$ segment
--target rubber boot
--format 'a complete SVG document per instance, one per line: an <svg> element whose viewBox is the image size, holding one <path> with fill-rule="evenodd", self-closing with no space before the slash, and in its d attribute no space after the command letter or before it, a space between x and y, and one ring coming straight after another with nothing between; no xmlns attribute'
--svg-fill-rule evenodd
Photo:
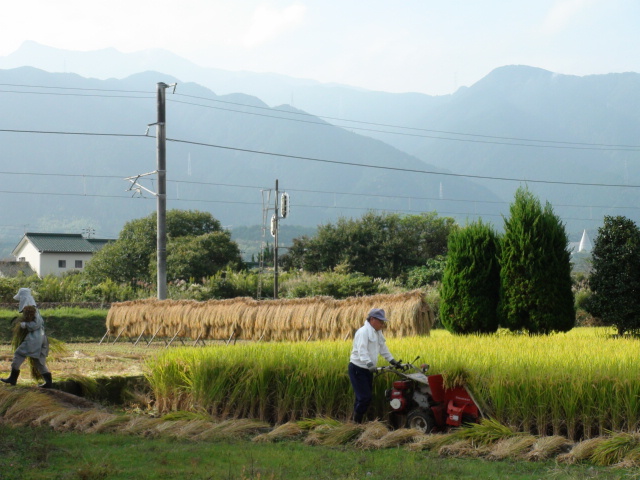
<svg viewBox="0 0 640 480"><path fill-rule="evenodd" d="M354 422L358 424L359 424L363 423L364 415L356 412L355 414L354 412Z"/></svg>
<svg viewBox="0 0 640 480"><path fill-rule="evenodd" d="M42 374L43 378L45 381L45 383L38 386L41 388L52 388L52 377L51 373L46 373Z"/></svg>
<svg viewBox="0 0 640 480"><path fill-rule="evenodd" d="M2 382L15 386L20 373L20 370L18 370L12 369L9 377L5 379L0 379Z"/></svg>

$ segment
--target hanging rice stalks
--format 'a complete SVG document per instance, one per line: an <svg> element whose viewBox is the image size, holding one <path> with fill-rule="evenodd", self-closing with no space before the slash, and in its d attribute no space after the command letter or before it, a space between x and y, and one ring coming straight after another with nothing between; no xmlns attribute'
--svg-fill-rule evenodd
<svg viewBox="0 0 640 480"><path fill-rule="evenodd" d="M327 297L258 301L248 298L240 298L202 302L147 299L112 304L107 317L106 326L110 334L133 338L144 334L167 338L177 337L209 339L235 339L277 341L301 341L331 339L335 340L349 337L364 323L366 312L375 307L384 308L390 321L385 333L388 338L429 334L434 321L433 313L427 304L420 290L400 294L353 297L340 301Z"/></svg>

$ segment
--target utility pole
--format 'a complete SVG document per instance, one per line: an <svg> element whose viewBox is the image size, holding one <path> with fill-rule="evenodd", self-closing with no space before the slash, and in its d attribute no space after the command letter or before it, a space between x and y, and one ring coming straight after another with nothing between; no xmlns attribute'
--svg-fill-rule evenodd
<svg viewBox="0 0 640 480"><path fill-rule="evenodd" d="M166 119L166 115L165 90L170 86L160 81L157 85L157 121L156 125L157 149L157 180L158 184L157 199L157 296L160 301L166 299L167 293L167 283L166 260L167 256L166 247L166 127L165 123Z"/></svg>
<svg viewBox="0 0 640 480"><path fill-rule="evenodd" d="M278 179L276 179L275 184L275 202L274 209L275 213L273 218L275 223L274 246L274 299L278 299L278 234L278 219L279 215L278 202Z"/></svg>
<svg viewBox="0 0 640 480"><path fill-rule="evenodd" d="M279 197L278 182L276 178L275 185L275 190L274 213L271 219L271 233L274 238L274 299L277 299L279 294L278 289L278 278L279 272L278 261L279 239L278 241L279 219L285 219L289 214L289 195L285 192Z"/></svg>
<svg viewBox="0 0 640 480"><path fill-rule="evenodd" d="M151 126L156 125L157 167L156 171L125 178L131 185L128 190L142 196L143 190L156 196L157 202L157 296L159 300L165 300L167 295L166 248L166 123L166 113L165 90L172 86L175 93L176 84L169 85L162 82L157 82L157 122L147 125L146 136ZM139 178L157 174L157 192L152 191L138 182Z"/></svg>

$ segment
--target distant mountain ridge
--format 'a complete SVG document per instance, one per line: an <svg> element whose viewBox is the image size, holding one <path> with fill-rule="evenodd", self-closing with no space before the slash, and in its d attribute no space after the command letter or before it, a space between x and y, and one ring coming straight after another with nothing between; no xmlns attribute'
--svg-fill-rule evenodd
<svg viewBox="0 0 640 480"><path fill-rule="evenodd" d="M445 214L449 212L464 220L464 213L488 214L487 219L499 227L517 186L525 183L544 201L549 200L565 221L571 234L578 237L586 228L593 237L605 214L622 214L638 221L640 173L640 163L636 161L640 135L640 76L637 72L579 77L563 75L528 66L507 66L498 68L472 86L461 88L452 95L432 96L416 93L392 94L275 75L202 68L168 52L157 50L125 54L110 49L93 52L68 52L28 42L12 55L0 58L0 69L29 64L51 71L62 70L73 71L87 77L104 78L102 85L138 84L139 75L127 76L126 81L113 78L149 69L168 74L182 82L195 82L207 88L196 90L204 95L242 93L224 98L233 102L277 106L288 104L295 106L294 112L314 114L309 121L340 126L340 138L352 131L361 142L367 136L385 143L368 143L366 150L338 149L343 157L349 151L364 164L378 147L386 153L388 144L426 163L426 168L463 176L473 186L469 192L483 192L474 206L461 202L437 209ZM271 141L262 129L238 139L228 128L229 137L217 137L220 142L234 140L238 146L250 138L253 145L301 151L308 146L320 156L337 152L311 138L305 129L286 128L298 136L283 142ZM442 176L422 190L425 196L465 200L457 186L451 187L452 176ZM321 165L315 164L318 180L344 182L344 176L323 176ZM366 190L365 180L343 183L343 187ZM379 170L377 178L384 184L396 174ZM416 203L408 199L403 209L416 209ZM269 116L283 115L275 111L264 110ZM495 204L486 203L488 197L494 197ZM602 184L621 185L615 189ZM144 79L153 83L152 74ZM358 210L344 211L356 215Z"/></svg>
<svg viewBox="0 0 640 480"><path fill-rule="evenodd" d="M291 216L285 220L292 225L313 226L345 216L359 216L369 208L418 213L423 211L468 212L458 207L460 199L490 201L498 200L492 193L466 179L419 173L423 171L444 172L380 141L341 129L309 115L288 106L273 110L257 98L238 93L220 97L196 83L179 83L175 94L167 91L167 152L168 208L196 209L209 211L226 226L253 225L269 224L270 214L263 209L273 206L274 196L267 196L278 178L280 189L291 195ZM4 208L0 210L0 226L30 224L30 231L80 231L79 225L93 228L100 237L115 237L125 221L150 214L156 207L153 196L143 191L145 198L135 198L125 178L156 170L156 149L153 124L157 119L155 91L157 82L175 83L175 78L155 72L145 72L120 80L87 79L75 74L49 73L28 66L10 70L0 70L0 83L14 86L0 95L0 108L4 115L0 121L3 171L0 178L15 187L0 194ZM152 176L140 179L151 191L155 189ZM147 125L151 125L150 136L143 135ZM439 198L443 185L447 196Z"/></svg>

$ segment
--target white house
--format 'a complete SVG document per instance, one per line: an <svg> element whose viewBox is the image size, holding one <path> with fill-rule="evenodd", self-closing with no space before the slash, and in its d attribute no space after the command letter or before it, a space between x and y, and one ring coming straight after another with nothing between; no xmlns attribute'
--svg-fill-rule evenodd
<svg viewBox="0 0 640 480"><path fill-rule="evenodd" d="M58 275L68 271L83 270L88 260L107 243L113 240L85 238L80 234L36 233L26 233L11 254L19 261L26 261L37 274L41 277L51 274Z"/></svg>

